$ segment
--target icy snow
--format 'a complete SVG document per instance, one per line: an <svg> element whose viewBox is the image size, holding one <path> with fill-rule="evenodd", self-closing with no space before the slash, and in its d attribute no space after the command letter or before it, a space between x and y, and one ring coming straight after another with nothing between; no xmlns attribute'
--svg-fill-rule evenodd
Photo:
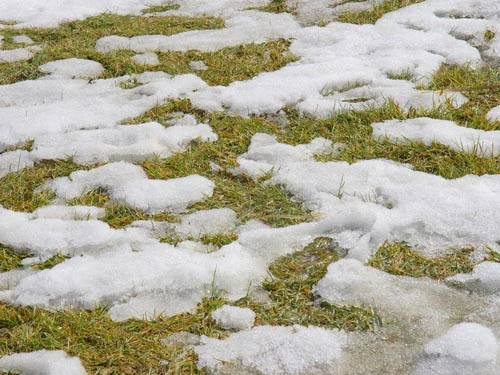
<svg viewBox="0 0 500 375"><path fill-rule="evenodd" d="M240 330L247 329L251 328L254 324L255 317L255 313L251 309L247 308L243 308L227 305L225 305L217 309L212 313L212 317L221 328L226 329L235 329Z"/></svg>
<svg viewBox="0 0 500 375"><path fill-rule="evenodd" d="M198 363L201 368L206 368L212 371L224 369L228 373L254 373L273 375L312 374L322 374L330 368L335 368L342 353L342 348L346 341L346 336L344 332L336 330L329 330L312 326L308 327L295 325L290 327L272 326L261 326L235 333L225 340L218 340L202 336L201 344L194 347L199 357Z"/></svg>
<svg viewBox="0 0 500 375"><path fill-rule="evenodd" d="M500 131L487 131L463 127L458 125L454 121L439 120L428 118L418 118L406 120L389 120L382 123L375 123L371 125L373 129L373 138L382 140L386 138L393 142L406 144L407 140L421 142L429 146L434 142L440 143L450 147L455 150L464 152L475 153L480 156L498 156L500 153Z"/></svg>
<svg viewBox="0 0 500 375"><path fill-rule="evenodd" d="M22 375L86 375L86 372L79 359L75 357L70 357L62 350L57 351L42 350L38 351L25 353L17 353L0 358L0 371L18 373Z"/></svg>

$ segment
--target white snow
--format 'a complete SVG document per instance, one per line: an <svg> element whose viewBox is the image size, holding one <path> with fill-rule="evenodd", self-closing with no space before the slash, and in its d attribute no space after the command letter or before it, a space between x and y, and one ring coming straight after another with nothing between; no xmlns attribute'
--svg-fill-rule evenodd
<svg viewBox="0 0 500 375"><path fill-rule="evenodd" d="M472 273L468 274L459 274L447 278L446 282L451 285L465 289L469 291L490 294L500 294L500 263L492 262L483 262L476 265Z"/></svg>
<svg viewBox="0 0 500 375"><path fill-rule="evenodd" d="M225 305L217 309L212 313L212 317L221 328L226 329L233 329L240 330L247 329L251 328L254 324L255 314L251 309L247 308L243 308L227 305Z"/></svg>
<svg viewBox="0 0 500 375"><path fill-rule="evenodd" d="M34 55L32 52L27 49L23 48L16 48L18 49L6 50L0 50L0 64L5 63L10 63L19 61L23 61L31 59Z"/></svg>
<svg viewBox="0 0 500 375"><path fill-rule="evenodd" d="M27 45L31 45L35 43L34 42L29 36L25 35L17 35L13 37L12 38L13 42L15 43Z"/></svg>
<svg viewBox="0 0 500 375"><path fill-rule="evenodd" d="M198 89L206 85L200 78L191 74L171 77L147 74L137 76L137 79L145 83L133 89L122 89L119 85L132 77L125 77L92 81L86 80L49 77L30 81L23 81L10 85L0 86L0 149L9 146L14 146L41 136L48 136L73 131L114 127L122 121L134 117L167 100L181 97L189 91ZM70 70L76 74L82 73L81 67L74 71ZM85 75L88 67L85 63ZM62 67L69 68L64 63ZM71 69L76 67L71 63Z"/></svg>
<svg viewBox="0 0 500 375"><path fill-rule="evenodd" d="M33 160L52 159L66 159L71 158L76 163L83 165L91 165L97 163L119 161L139 162L154 156L165 158L170 156L174 153L184 151L191 141L217 141L217 136L208 125L204 124L165 127L156 122L134 125L118 125L104 129L77 130L51 135L41 135L35 138L30 156Z"/></svg>
<svg viewBox="0 0 500 375"><path fill-rule="evenodd" d="M30 253L38 256L43 260L59 252L65 255L73 256L88 253L104 252L119 246L124 246L130 249L135 242L144 243L152 242L153 240L139 234L129 233L123 230L113 230L105 223L99 220L92 219L91 215L100 215L100 210L80 207L73 208L69 207L47 208L42 209L32 214L10 211L0 207L0 243L10 247L17 251Z"/></svg>
<svg viewBox="0 0 500 375"><path fill-rule="evenodd" d="M72 173L67 177L59 177L45 184L41 189L46 189L54 191L58 197L67 200L76 198L97 188L102 188L106 190L114 201L151 213L157 213L168 210L177 212L185 209L190 205L212 195L214 183L206 178L198 175L193 175L185 177L166 180L149 180L142 168L126 162L115 162L87 171L80 170Z"/></svg>
<svg viewBox="0 0 500 375"><path fill-rule="evenodd" d="M296 325L291 327L273 326L260 326L235 333L225 340L218 340L202 336L201 344L194 347L199 357L198 363L200 368L206 368L212 371L220 371L225 368L226 373L251 373L255 372L269 375L322 374L330 368L335 368L342 353L342 348L346 341L346 336L344 332L336 330L329 330L312 326L306 327Z"/></svg>
<svg viewBox="0 0 500 375"><path fill-rule="evenodd" d="M389 120L382 123L374 123L371 125L373 129L373 138L380 139L388 138L391 142L404 143L408 141L422 142L428 146L435 142L443 144L455 150L470 153L474 153L480 156L496 156L500 154L500 131L487 131L463 127L458 125L454 121L439 120L428 118L417 118L406 120Z"/></svg>
<svg viewBox="0 0 500 375"><path fill-rule="evenodd" d="M425 353L428 355L419 361L414 373L415 375L434 374L445 374L464 375L469 374L492 375L498 373L500 369L495 363L498 355L498 342L490 329L482 325L475 323L460 323L452 327L443 335L431 341L425 345Z"/></svg>
<svg viewBox="0 0 500 375"><path fill-rule="evenodd" d="M266 152L249 152L249 156L243 155L238 158L240 166L236 173L245 173L255 178L267 171L274 170L274 175L269 182L283 186L309 208L322 215L317 226L337 239L343 246L351 249L351 256L365 261L384 240L405 240L428 256L440 254L450 248L485 245L497 248L499 239L495 228L499 219L500 206L496 205L500 181L497 175L467 176L453 180L412 170L409 166L386 160L368 160L349 164L345 162L328 162L280 160L279 156L282 148L291 150L290 146L273 143L265 147ZM255 136L248 150L261 149L261 136Z"/></svg>
<svg viewBox="0 0 500 375"><path fill-rule="evenodd" d="M75 357L69 357L64 351L60 351L39 350L39 351L24 353L16 353L0 358L0 371L18 373L22 375L86 375L86 372L79 359Z"/></svg>
<svg viewBox="0 0 500 375"><path fill-rule="evenodd" d="M314 327L252 327L252 311L226 306L211 315L223 327L242 330L221 341L204 337L194 348L199 356L199 366L216 373L430 375L498 375L498 357L500 266L491 262L478 263L471 274L451 276L444 283L387 274L363 264L384 241L406 241L425 256L436 256L466 245L499 250L500 184L499 175L469 176L451 180L412 170L410 166L381 159L352 162L316 162L315 155L335 154L343 145L318 137L308 144L286 145L270 134L255 134L247 151L237 158L238 167L224 171L212 160L210 171L246 174L255 179L269 173L266 183L279 185L316 215L311 222L274 229L256 220L240 224L234 211L224 208L183 213L189 206L213 194L214 182L197 174L164 180L151 180L137 163L152 157L167 158L186 149L192 141L217 141L217 136L209 124L200 124L193 115L175 113L165 126L156 122L126 126L122 123L172 99L190 99L195 108L244 115L264 115L286 127L285 107L294 108L307 117L326 118L339 112L379 107L391 99L405 111L414 108L430 109L447 102L459 107L469 99L459 92L421 90L441 64L480 66L486 61L496 63L500 44L500 3L496 0L427 0L385 15L372 26L333 22L318 28L346 10L374 7L380 0L348 2L341 0L289 0L297 14L261 12L251 8L268 4L270 0L178 0L179 9L167 11L161 15L199 16L204 14L223 17L226 27L218 30L197 30L171 35L105 36L96 42L97 52L125 49L140 53L131 58L142 65L156 65L158 52L197 50L219 52L221 48L286 38L297 61L282 68L224 86L209 86L194 73L172 76L160 71L100 80L106 68L96 61L72 58L41 65L42 78L0 86L0 177L31 167L43 159L73 159L76 163L95 167L51 180L39 188L55 192L55 201L30 213L16 212L0 207L0 244L31 255L20 268L0 275L0 300L14 304L39 306L47 309L108 307L112 320L169 316L191 310L215 289L231 301L244 297L268 275L268 264L303 247L319 236L329 236L349 252L346 258L332 264L314 290L320 299L336 305L358 306L378 312L384 324L367 333L351 333ZM50 26L103 13L140 15L141 10L165 1L69 0L4 0L0 2L0 29L7 20L19 22L11 27ZM448 121L424 118L373 124L375 138L387 136L394 141L440 142L461 152L498 155L498 132L469 129ZM118 231L100 220L105 213L103 208L67 205L67 201L98 188L107 191L112 201L153 214L167 210L179 214L180 222L137 221ZM79 361L60 352L35 352L1 358L1 364L30 374L84 374ZM42 45L0 51L0 64L32 58ZM237 240L218 249L197 242L202 235L236 233ZM29 265L58 253L73 257L43 272L32 270ZM175 247L158 241L173 234L183 241ZM12 40L21 47L34 43L24 34ZM500 106L489 110L487 120L500 120ZM203 61L190 61L192 71L207 69ZM496 34L490 41L485 36L486 30ZM32 140L31 151L22 149Z"/></svg>
<svg viewBox="0 0 500 375"><path fill-rule="evenodd" d="M221 209L203 210L187 215L183 215L182 218L181 223L175 225L176 232L186 237L189 236L197 238L205 234L211 234L226 233L234 231L236 229L237 219L236 214L233 210L226 208Z"/></svg>
<svg viewBox="0 0 500 375"><path fill-rule="evenodd" d="M132 55L132 60L140 64L150 66L155 66L160 64L159 60L158 55L153 52L146 52L148 53L137 54L133 56Z"/></svg>
<svg viewBox="0 0 500 375"><path fill-rule="evenodd" d="M486 116L489 121L500 121L500 106L499 106L492 108L487 114L487 116Z"/></svg>
<svg viewBox="0 0 500 375"><path fill-rule="evenodd" d="M104 67L100 63L90 60L70 58L69 59L53 61L42 65L38 68L41 72L50 74L53 79L73 79L80 78L87 79L99 77L104 71Z"/></svg>
<svg viewBox="0 0 500 375"><path fill-rule="evenodd" d="M208 68L208 66L202 61L192 61L189 63L189 67L194 70L203 71L207 70Z"/></svg>

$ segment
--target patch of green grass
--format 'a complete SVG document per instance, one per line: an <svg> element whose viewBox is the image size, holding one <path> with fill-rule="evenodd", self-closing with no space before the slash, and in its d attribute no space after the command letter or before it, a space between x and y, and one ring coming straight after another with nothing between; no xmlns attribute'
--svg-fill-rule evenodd
<svg viewBox="0 0 500 375"><path fill-rule="evenodd" d="M63 262L68 259L69 259L69 257L60 253L58 253L53 256L45 261L41 263L36 264L32 266L33 269L40 270L48 269L52 268L58 264L62 263Z"/></svg>
<svg viewBox="0 0 500 375"><path fill-rule="evenodd" d="M104 217L100 219L105 222L113 228L117 229L121 229L129 225L134 221L139 220L152 220L159 221L178 222L179 218L175 215L168 212L157 214L149 214L140 210L126 206L126 205L111 202L109 197L104 189L98 188L68 202L71 205L86 205L106 208Z"/></svg>
<svg viewBox="0 0 500 375"><path fill-rule="evenodd" d="M500 263L500 253L496 251L492 250L491 250L487 257L486 256L485 261L489 261L496 262Z"/></svg>
<svg viewBox="0 0 500 375"><path fill-rule="evenodd" d="M432 81L427 88L434 90L442 90L457 91L463 93L470 101L457 109L449 112L449 119L455 121L463 126L468 127L485 130L500 130L500 121L492 122L486 120L486 115L489 110L500 103L500 67L484 66L478 69L474 69L468 66L448 65L443 65L433 76Z"/></svg>
<svg viewBox="0 0 500 375"><path fill-rule="evenodd" d="M318 305L313 294L313 288L326 273L328 265L340 258L331 239L326 237L319 237L302 250L278 259L269 267L270 275L268 279L263 282L263 288L267 291L272 302L269 306L253 302L246 297L235 304L242 307L251 307L256 313L256 325L291 325L295 324L319 326L329 328L337 328L347 330L371 330L380 324L380 319L374 312L357 307L338 307L324 302Z"/></svg>
<svg viewBox="0 0 500 375"><path fill-rule="evenodd" d="M234 232L230 232L228 233L205 234L200 237L200 242L206 245L212 245L218 248L229 244L237 240L238 238L238 234Z"/></svg>
<svg viewBox="0 0 500 375"><path fill-rule="evenodd" d="M104 14L79 21L75 21L63 24L56 28L47 29L41 28L31 28L11 30L11 36L25 34L31 37L36 44L40 45L43 49L34 56L30 61L18 62L0 65L0 84L8 84L27 79L35 79L43 75L37 68L44 63L60 59L75 58L91 59L100 62L106 69L103 78L117 77L126 74L139 73L147 69L129 59L134 54L129 51L120 51L104 54L98 53L95 49L95 42L102 37L110 35L117 35L129 37L154 34L169 35L192 30L223 28L224 24L223 19L211 17L200 17L196 18L169 16L161 17L122 16L110 14Z"/></svg>
<svg viewBox="0 0 500 375"><path fill-rule="evenodd" d="M434 258L428 258L421 255L416 252L407 244L403 242L395 242L393 243L384 243L371 258L367 264L373 267L392 274L415 277L427 277L438 280L441 280L459 273L471 273L474 265L469 257L474 249L467 248L456 251L454 253Z"/></svg>
<svg viewBox="0 0 500 375"><path fill-rule="evenodd" d="M413 81L415 77L414 76L409 70L404 70L399 72L389 73L388 72L387 77L394 80L402 80Z"/></svg>
<svg viewBox="0 0 500 375"><path fill-rule="evenodd" d="M338 154L327 155L316 157L320 161L326 161L337 160L352 163L363 160L368 160L382 158L410 164L417 170L442 176L449 179L462 177L468 174L482 175L500 173L500 157L480 156L473 153L465 153L456 151L446 146L436 143L429 146L416 142L410 142L403 144L394 144L386 140L376 140L372 138L372 123L395 119L401 120L425 116L439 119L452 120L461 113L461 109L457 109L447 105L431 110L411 110L406 113L394 102L388 101L383 107L375 109L371 108L361 112L342 112L324 120L309 119L300 116L293 110L288 111L289 124L284 133L278 134L278 139L283 142L293 144L308 143L314 138L320 136L346 145Z"/></svg>
<svg viewBox="0 0 500 375"><path fill-rule="evenodd" d="M132 319L124 322L114 322L109 318L106 308L98 308L92 311L68 311L50 312L36 308L11 306L0 303L0 356L17 352L26 352L44 349L51 350L63 350L72 356L79 356L88 374L127 374L131 375L142 374L160 375L189 374L204 374L196 368L196 357L192 351L185 353L183 347L175 345L163 345L162 339L176 332L185 331L198 335L202 334L216 338L223 338L228 334L219 329L211 319L211 312L225 303L222 297L205 298L198 306L195 312L182 314L170 318L160 317L151 321L136 320ZM168 360L168 366L161 363Z"/></svg>
<svg viewBox="0 0 500 375"><path fill-rule="evenodd" d="M424 0L386 0L376 5L369 9L360 11L350 11L342 14L335 19L336 21L357 24L373 24L385 14L410 5L418 3Z"/></svg>
<svg viewBox="0 0 500 375"><path fill-rule="evenodd" d="M73 57L93 60L101 63L106 69L101 78L111 78L131 74L137 74L147 71L163 71L173 75L191 73L195 73L211 85L227 85L233 81L249 79L262 72L274 71L298 59L286 53L290 44L288 40L280 39L258 44L248 44L235 47L227 47L214 52L201 52L193 50L186 52L158 52L160 64L154 67L142 65L130 59L135 53L131 51L116 51L109 53L98 53L95 49L95 44L98 39L108 35L133 36L154 34L169 35L190 30L222 28L224 24L221 19L208 17L192 18L168 16L164 17L142 17L105 14L80 21L71 22L54 29L33 29L11 30L12 34L27 34L37 43L42 45L43 50L37 53L30 61L18 62L0 65L0 84L8 84L23 80L40 78L43 74L38 71L38 66L51 61ZM190 68L189 62L203 60L209 69L202 71L194 71ZM135 85L128 85L123 88L131 88Z"/></svg>
<svg viewBox="0 0 500 375"><path fill-rule="evenodd" d="M91 166L83 167L77 165L70 160L64 161L59 160L53 161L48 160L40 162L37 166L10 173L0 179L0 205L11 210L27 212L31 212L40 207L49 204L51 200L56 196L52 193L46 191L36 192L34 191L49 179L63 176L67 176L71 173L79 169L88 169L92 168Z"/></svg>
<svg viewBox="0 0 500 375"><path fill-rule="evenodd" d="M177 178L192 174L199 174L212 180L215 184L213 196L193 205L192 209L232 208L243 222L252 219L258 219L272 226L283 226L299 223L313 219L312 214L303 210L301 204L291 200L291 196L278 186L265 184L259 181L255 181L244 176L233 176L224 169L237 167L236 157L247 151L252 136L258 132L271 133L279 133L279 127L261 119L253 118L230 117L224 114L206 114L198 111L198 117L202 120L209 121L210 125L219 138L216 142L210 142L192 145L184 152L176 154L166 159L153 159L142 162L142 166L150 178L157 179ZM183 100L157 107L139 117L128 121L132 123L151 121L164 122L171 113L179 111L197 113L191 110L189 101ZM220 166L223 170L219 172L210 169L213 164Z"/></svg>
<svg viewBox="0 0 500 375"><path fill-rule="evenodd" d="M292 8L290 8L287 2L287 0L270 0L270 1L267 5L255 8L251 8L251 9L255 9L266 12L277 13L284 13L282 12L292 13L294 12Z"/></svg>
<svg viewBox="0 0 500 375"><path fill-rule="evenodd" d="M141 13L144 14L163 12L171 10L176 10L180 8L179 4L168 3L163 5L150 6L147 8L142 10Z"/></svg>
<svg viewBox="0 0 500 375"><path fill-rule="evenodd" d="M22 266L22 260L29 257L29 254L22 254L14 251L10 248L0 243L0 272L6 272L18 268Z"/></svg>

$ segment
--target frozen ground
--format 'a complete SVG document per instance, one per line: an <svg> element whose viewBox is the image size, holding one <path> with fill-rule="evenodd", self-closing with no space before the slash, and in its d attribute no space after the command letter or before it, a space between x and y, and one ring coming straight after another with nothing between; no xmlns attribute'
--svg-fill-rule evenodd
<svg viewBox="0 0 500 375"><path fill-rule="evenodd" d="M56 194L53 203L28 214L0 207L0 244L44 260L59 252L69 257L65 262L44 271L16 270L1 274L1 301L50 309L89 308L106 305L113 320L169 316L191 310L214 288L225 291L229 301L243 297L268 274L268 265L281 256L297 251L319 236L330 236L349 252L347 258L331 264L315 290L319 298L332 304L371 307L389 323L373 333L353 333L310 326L254 326L254 312L226 306L213 315L220 327L235 330L226 341L202 337L194 349L199 356L199 366L216 373L270 374L466 374L491 375L500 373L499 343L500 333L500 267L492 262L479 263L471 274L451 277L444 282L390 275L364 264L383 241L405 241L425 256L434 256L465 247L500 249L500 175L467 176L452 180L413 170L410 166L382 159L319 163L314 155L337 153L343 146L319 137L306 144L292 146L278 142L275 136L259 133L253 137L247 152L238 157L239 167L227 171L234 175L245 174L255 179L272 172L267 184L279 184L317 215L312 222L274 229L256 220L242 223L229 208L185 213L186 208L213 195L214 181L195 174L163 180L149 178L137 163L153 157L167 159L175 153L184 152L192 142L217 142L218 136L211 127L188 113L171 120L167 127L155 122L122 126L121 121L139 115L170 99L189 98L196 108L246 116L276 113L288 105L306 116L320 119L345 110L361 111L392 99L403 108L432 108L446 101L457 107L467 102L467 97L458 92L419 90L442 64L468 64L475 67L500 57L500 3L496 0L428 0L385 15L374 25L357 25L332 22L324 27L314 26L346 10L368 8L380 1L291 1L298 14L261 12L250 8L265 5L267 0L178 0L179 8L163 13L187 16L206 14L224 17L226 27L219 30L198 30L173 35L105 36L96 42L96 51L133 50L137 62L156 65L158 51L216 51L224 47L281 38L291 39L290 51L300 59L278 70L224 86L210 86L194 74L172 76L158 72L100 80L104 67L94 61L70 58L42 65L43 78L0 86L0 177L48 159L69 159L92 168L48 181L40 188ZM400 142L438 142L462 152L497 156L500 143L499 131L479 131L448 121L421 118L404 121L393 120L372 124L374 138ZM138 15L145 7L165 2L139 0L71 1L3 0L0 4L0 22L17 21L13 27L56 26L62 22L107 12ZM105 189L112 201L153 214L167 211L180 214L180 223L137 221L122 229L114 229L102 221L103 209L87 206L68 206L70 200L96 189ZM84 374L80 361L59 352L41 351L0 358L0 369L43 374ZM41 48L24 37L15 41L24 47L0 52L0 64L29 59ZM204 234L237 233L238 239L217 249L196 241ZM160 238L173 233L182 241L176 246L159 242ZM490 122L500 119L500 106L487 112ZM124 88L124 82L136 81L138 87ZM487 30L497 34L490 40L484 36ZM192 65L205 70L205 63L197 61ZM33 141L29 150L21 149L29 141Z"/></svg>

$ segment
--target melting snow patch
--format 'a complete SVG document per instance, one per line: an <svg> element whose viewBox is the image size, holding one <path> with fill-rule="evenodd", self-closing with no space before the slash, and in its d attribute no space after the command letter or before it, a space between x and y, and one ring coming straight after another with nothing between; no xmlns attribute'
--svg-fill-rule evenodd
<svg viewBox="0 0 500 375"><path fill-rule="evenodd" d="M66 159L71 158L76 163L83 165L88 165L105 162L120 161L139 162L154 156L166 158L177 152L184 151L191 141L217 141L217 136L208 125L204 124L165 127L155 122L137 125L120 125L107 129L79 130L51 135L36 137L33 146L33 150L30 155L34 160L49 159ZM2 159L0 154L0 164Z"/></svg>
<svg viewBox="0 0 500 375"><path fill-rule="evenodd" d="M476 265L472 273L468 274L459 274L447 278L446 281L450 285L462 288L472 292L476 292L488 294L500 294L500 263L494 262L483 262Z"/></svg>
<svg viewBox="0 0 500 375"><path fill-rule="evenodd" d="M144 236L131 234L125 231L112 229L104 222L97 220L75 220L74 215L90 213L98 215L99 209L90 210L86 208L73 208L64 206L59 208L47 207L32 214L10 211L0 207L0 243L10 247L19 252L27 252L38 256L43 260L59 252L69 256L108 251L120 246L131 247L134 242L149 242L154 241Z"/></svg>
<svg viewBox="0 0 500 375"><path fill-rule="evenodd" d="M10 63L19 61L23 61L31 59L34 55L32 52L27 49L23 48L17 48L19 49L7 50L0 50L0 64L5 63Z"/></svg>
<svg viewBox="0 0 500 375"><path fill-rule="evenodd" d="M23 169L27 167L33 167L34 163L33 159L28 151L22 150L17 150L15 151L0 153L0 178L6 175L11 172L15 172Z"/></svg>
<svg viewBox="0 0 500 375"><path fill-rule="evenodd" d="M496 156L500 154L500 131L487 131L462 127L451 121L431 119L432 118L418 118L406 120L389 120L382 123L376 123L372 124L373 132L373 139L388 137L392 142L402 143L406 143L408 140L422 142L427 145L437 142L450 147L455 150L475 153L480 156Z"/></svg>
<svg viewBox="0 0 500 375"><path fill-rule="evenodd" d="M247 308L242 308L228 305L224 305L223 307L217 309L212 313L212 317L221 328L226 329L234 329L239 330L248 329L252 327L254 323L255 317L255 313L251 309Z"/></svg>
<svg viewBox="0 0 500 375"><path fill-rule="evenodd" d="M176 232L184 236L200 237L201 235L208 234L227 233L235 230L238 221L235 213L232 209L224 208L222 209L204 210L196 212L192 214L182 216L182 220L180 224L176 224L175 227Z"/></svg>
<svg viewBox="0 0 500 375"><path fill-rule="evenodd" d="M86 372L79 359L75 357L70 357L63 351L57 351L42 350L38 351L25 353L17 353L0 358L0 371L17 373L24 375L86 375Z"/></svg>
<svg viewBox="0 0 500 375"><path fill-rule="evenodd" d="M136 77L139 81L150 82L133 89L122 89L118 85L132 77L125 77L92 81L76 79L43 79L19 82L11 85L0 86L0 147L14 146L41 136L47 137L60 133L89 129L109 128L126 119L137 116L168 99L178 98L189 91L198 89L206 85L200 78L191 74L173 77L147 74Z"/></svg>
<svg viewBox="0 0 500 375"><path fill-rule="evenodd" d="M150 213L158 213L167 210L177 212L184 210L190 205L212 195L214 186L213 182L199 175L193 175L181 178L165 180L149 180L142 168L125 162L115 162L87 171L77 171L70 174L70 176L57 178L43 185L41 189L48 189L54 191L58 197L68 200L78 197L96 188L106 189L113 200Z"/></svg>
<svg viewBox="0 0 500 375"><path fill-rule="evenodd" d="M273 326L260 326L232 334L229 338L222 340L213 339L203 336L201 340L202 344L193 348L199 356L198 367L209 371L225 373L254 373L270 375L317 374L330 373L329 369L335 368L342 355L342 348L346 341L346 335L343 331L325 329L312 326L306 327L296 325L291 327Z"/></svg>
<svg viewBox="0 0 500 375"><path fill-rule="evenodd" d="M345 162L332 162L300 161L300 155L295 156L300 146L293 147L279 144L264 145L261 136L255 136L247 154L239 157L239 170L255 178L270 170L274 170L274 176L267 182L282 186L311 209L324 215L319 220L325 233L340 240L342 246L351 249L350 255L365 260L384 240L406 241L428 256L434 256L452 247L476 246L483 244L497 248L498 235L497 224L500 219L499 185L500 177L496 175L468 176L453 180L447 180L441 177L412 170L410 166L384 160L370 160L349 164ZM282 149L295 152L286 160L282 160L277 152ZM272 137L266 136L268 140L274 143ZM304 155L307 149L302 148Z"/></svg>
<svg viewBox="0 0 500 375"><path fill-rule="evenodd" d="M202 51L214 51L226 47L250 43L261 43L273 39L290 36L292 31L297 30L299 25L289 13L276 14L254 11L246 11L244 12L237 12L225 21L226 28L214 30L190 31L169 36L159 35L146 35L129 38L113 36L107 36L97 40L96 47L97 52L108 52L120 49L127 49L137 52L164 51L186 51L194 49Z"/></svg>
<svg viewBox="0 0 500 375"><path fill-rule="evenodd" d="M159 58L158 57L156 53L152 52L146 52L148 53L138 54L132 56L132 60L140 64L150 66L155 66L160 64Z"/></svg>
<svg viewBox="0 0 500 375"><path fill-rule="evenodd" d="M384 272L365 265L355 259L343 259L330 265L327 273L316 286L315 291L325 300L334 305L347 306L351 305L374 308L383 319L387 318L394 323L409 324L415 329L424 329L429 335L438 332L448 325L459 311L470 309L470 300L466 295L454 291L446 286L428 279L419 279L408 277L391 275ZM405 332L410 327L404 327Z"/></svg>
<svg viewBox="0 0 500 375"><path fill-rule="evenodd" d="M75 58L69 58L69 59L53 61L40 66L39 70L44 73L48 73L52 76L49 78L60 79L72 79L81 78L85 79L96 78L104 72L104 67L99 63L95 61Z"/></svg>
<svg viewBox="0 0 500 375"><path fill-rule="evenodd" d="M500 121L500 106L496 106L498 107L495 107L488 112L486 117L487 117L488 120L493 122L494 121Z"/></svg>
<svg viewBox="0 0 500 375"><path fill-rule="evenodd" d="M498 374L500 368L495 364L498 354L498 342L490 329L482 325L475 323L460 323L449 329L447 333L440 337L431 341L425 345L425 352L427 356L420 360L416 367L414 374L419 375L439 374L440 375L467 375L471 374L484 375L491 375Z"/></svg>

